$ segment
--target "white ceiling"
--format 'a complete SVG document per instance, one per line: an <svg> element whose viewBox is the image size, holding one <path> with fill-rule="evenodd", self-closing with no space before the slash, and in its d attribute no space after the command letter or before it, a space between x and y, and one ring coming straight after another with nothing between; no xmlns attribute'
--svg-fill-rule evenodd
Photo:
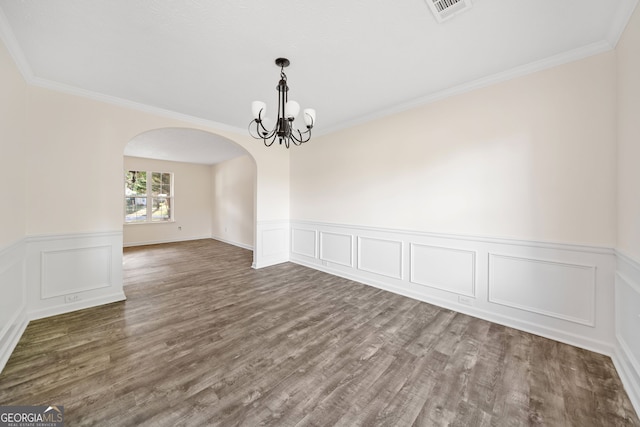
<svg viewBox="0 0 640 427"><path fill-rule="evenodd" d="M272 112L275 108L279 70L274 64L275 57L286 56L292 61L287 71L291 98L317 110L317 132L325 133L465 90L613 48L638 0L475 0L471 9L445 22L438 24L424 0L144 0L0 0L0 33L26 78L33 84L56 87L113 100L118 99L210 121L244 133L251 119L250 102L256 99L265 101Z"/></svg>
<svg viewBox="0 0 640 427"><path fill-rule="evenodd" d="M214 164L246 154L246 151L237 144L221 136L195 129L177 128L163 128L142 133L131 140L125 148L124 155L129 156L201 164Z"/></svg>

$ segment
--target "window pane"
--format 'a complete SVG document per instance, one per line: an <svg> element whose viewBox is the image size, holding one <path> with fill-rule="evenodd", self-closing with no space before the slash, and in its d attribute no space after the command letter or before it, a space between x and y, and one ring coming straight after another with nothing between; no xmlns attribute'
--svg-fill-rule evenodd
<svg viewBox="0 0 640 427"><path fill-rule="evenodd" d="M173 176L171 173L157 172L134 171L126 171L125 178L125 223L140 222L159 222L172 220L171 208L172 202L172 182Z"/></svg>
<svg viewBox="0 0 640 427"><path fill-rule="evenodd" d="M152 194L154 197L161 196L171 196L171 173L166 173L152 172Z"/></svg>
<svg viewBox="0 0 640 427"><path fill-rule="evenodd" d="M169 221L171 218L171 199L163 197L153 197L152 200L152 221Z"/></svg>
<svg viewBox="0 0 640 427"><path fill-rule="evenodd" d="M146 212L147 199L144 197L125 197L126 211L125 222L144 222L147 216Z"/></svg>
<svg viewBox="0 0 640 427"><path fill-rule="evenodd" d="M139 195L143 196L146 195L146 184L147 186L146 172L142 171L127 171L126 175L125 184L125 196L134 196Z"/></svg>

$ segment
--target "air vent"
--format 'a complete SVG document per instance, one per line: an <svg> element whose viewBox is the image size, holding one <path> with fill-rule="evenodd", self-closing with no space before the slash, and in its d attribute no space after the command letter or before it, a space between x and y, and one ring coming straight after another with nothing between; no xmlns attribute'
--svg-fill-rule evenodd
<svg viewBox="0 0 640 427"><path fill-rule="evenodd" d="M449 19L455 15L468 9L472 6L471 0L424 0L429 6L438 22L442 22Z"/></svg>

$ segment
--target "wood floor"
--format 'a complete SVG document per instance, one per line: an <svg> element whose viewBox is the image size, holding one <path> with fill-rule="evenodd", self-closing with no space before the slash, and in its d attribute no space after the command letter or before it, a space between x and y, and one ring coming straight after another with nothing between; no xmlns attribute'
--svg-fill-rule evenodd
<svg viewBox="0 0 640 427"><path fill-rule="evenodd" d="M343 426L509 426L534 425L557 426L640 426L610 359L604 356L440 308L289 263L257 270L251 269L251 252L211 240L124 249L124 273L127 301L31 322L0 377L0 405L64 405L66 425L149 426L204 425Z"/></svg>

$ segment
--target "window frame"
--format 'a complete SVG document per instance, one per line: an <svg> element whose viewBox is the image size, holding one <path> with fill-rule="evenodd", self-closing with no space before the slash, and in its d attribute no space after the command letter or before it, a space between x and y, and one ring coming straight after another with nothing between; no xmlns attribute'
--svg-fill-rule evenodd
<svg viewBox="0 0 640 427"><path fill-rule="evenodd" d="M175 174L171 172L153 170L135 169L126 169L123 175L124 187L123 210L123 221L124 225L158 224L175 223ZM153 174L161 174L161 186L162 184L162 175L166 174L170 176L169 189L169 195L161 198L168 200L169 212L169 219L153 219L153 206L154 200L160 198L153 195ZM127 175L132 172L140 173L144 171L146 182L146 190L144 194L127 194L128 182ZM135 198L145 199L146 210L144 220L127 220L128 212L127 214L128 199Z"/></svg>

